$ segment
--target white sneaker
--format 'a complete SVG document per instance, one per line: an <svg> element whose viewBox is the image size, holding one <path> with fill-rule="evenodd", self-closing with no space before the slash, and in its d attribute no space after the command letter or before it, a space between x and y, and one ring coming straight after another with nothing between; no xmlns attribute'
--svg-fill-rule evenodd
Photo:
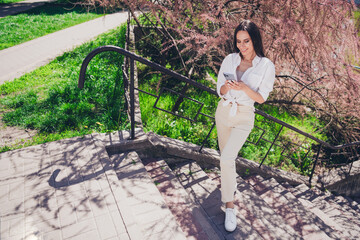
<svg viewBox="0 0 360 240"><path fill-rule="evenodd" d="M225 224L225 229L230 232L233 232L236 228L237 224L236 217L236 213L235 209L231 208L226 208L225 213L225 221L224 226Z"/></svg>

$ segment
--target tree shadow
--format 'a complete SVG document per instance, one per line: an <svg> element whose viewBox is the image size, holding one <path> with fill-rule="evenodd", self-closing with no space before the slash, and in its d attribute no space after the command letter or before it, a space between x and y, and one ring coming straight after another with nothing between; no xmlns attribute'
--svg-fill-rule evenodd
<svg viewBox="0 0 360 240"><path fill-rule="evenodd" d="M20 238L34 236L43 237L49 232L59 232L76 224L86 221L91 221L86 226L84 231L95 229L94 217L103 214L114 214L109 211L117 209L116 202L111 190L118 187L117 179L109 178L108 173L112 167L104 146L91 135L72 138L7 152L0 154L1 165L0 170L0 187L1 219L4 224L1 235L5 238L10 237ZM16 226L20 228L19 232L10 231ZM104 138L105 135L98 134ZM122 135L129 135L127 132Z"/></svg>

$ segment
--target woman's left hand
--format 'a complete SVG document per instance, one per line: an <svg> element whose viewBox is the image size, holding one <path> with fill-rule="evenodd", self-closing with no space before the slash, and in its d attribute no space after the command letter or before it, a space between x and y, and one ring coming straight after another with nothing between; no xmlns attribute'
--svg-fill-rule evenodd
<svg viewBox="0 0 360 240"><path fill-rule="evenodd" d="M242 81L232 81L228 83L230 84L229 85L231 89L238 90L244 90L249 87Z"/></svg>

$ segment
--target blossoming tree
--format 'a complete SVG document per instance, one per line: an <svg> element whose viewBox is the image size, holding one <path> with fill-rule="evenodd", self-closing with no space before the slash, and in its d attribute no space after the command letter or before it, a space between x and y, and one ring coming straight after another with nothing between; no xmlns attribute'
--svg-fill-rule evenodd
<svg viewBox="0 0 360 240"><path fill-rule="evenodd" d="M359 57L360 43L358 33L359 23L353 18L353 11L357 9L353 2L345 0L279 0L275 1L257 0L118 0L85 0L91 3L111 7L121 4L126 6L132 14L137 24L141 25L139 20L134 13L139 12L143 13L148 24L155 26L164 39L162 53L172 49L177 51L177 59L181 64L181 71L192 74L200 72L206 67L210 67L217 72L223 58L233 50L232 42L234 29L242 19L250 19L258 25L262 32L265 54L276 64L277 78L275 85L275 90L267 103L283 105L301 112L312 111L326 123L326 133L333 133L334 142L346 142L359 140L360 134L360 73L352 66L359 65Z"/></svg>

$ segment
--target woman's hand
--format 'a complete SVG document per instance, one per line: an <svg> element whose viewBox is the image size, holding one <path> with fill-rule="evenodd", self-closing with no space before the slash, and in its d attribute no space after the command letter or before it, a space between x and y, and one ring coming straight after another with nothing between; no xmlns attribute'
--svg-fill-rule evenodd
<svg viewBox="0 0 360 240"><path fill-rule="evenodd" d="M260 104L264 102L265 101L261 95L257 92L256 92L249 87L242 81L228 81L224 84L227 85L231 89L237 90L241 90L245 92L248 96L256 102L260 103Z"/></svg>
<svg viewBox="0 0 360 240"><path fill-rule="evenodd" d="M221 94L224 95L230 90L230 87L229 82L231 81L226 80L224 85L221 86L220 91Z"/></svg>
<svg viewBox="0 0 360 240"><path fill-rule="evenodd" d="M220 90L221 94L225 94L230 90L232 89L237 90L241 90L246 91L244 90L249 89L247 85L244 82L240 81L239 82L235 81L226 80L224 85L222 86Z"/></svg>
<svg viewBox="0 0 360 240"><path fill-rule="evenodd" d="M243 90L243 91L247 89L249 87L242 81L226 81L225 85L226 83L230 89L239 90Z"/></svg>

